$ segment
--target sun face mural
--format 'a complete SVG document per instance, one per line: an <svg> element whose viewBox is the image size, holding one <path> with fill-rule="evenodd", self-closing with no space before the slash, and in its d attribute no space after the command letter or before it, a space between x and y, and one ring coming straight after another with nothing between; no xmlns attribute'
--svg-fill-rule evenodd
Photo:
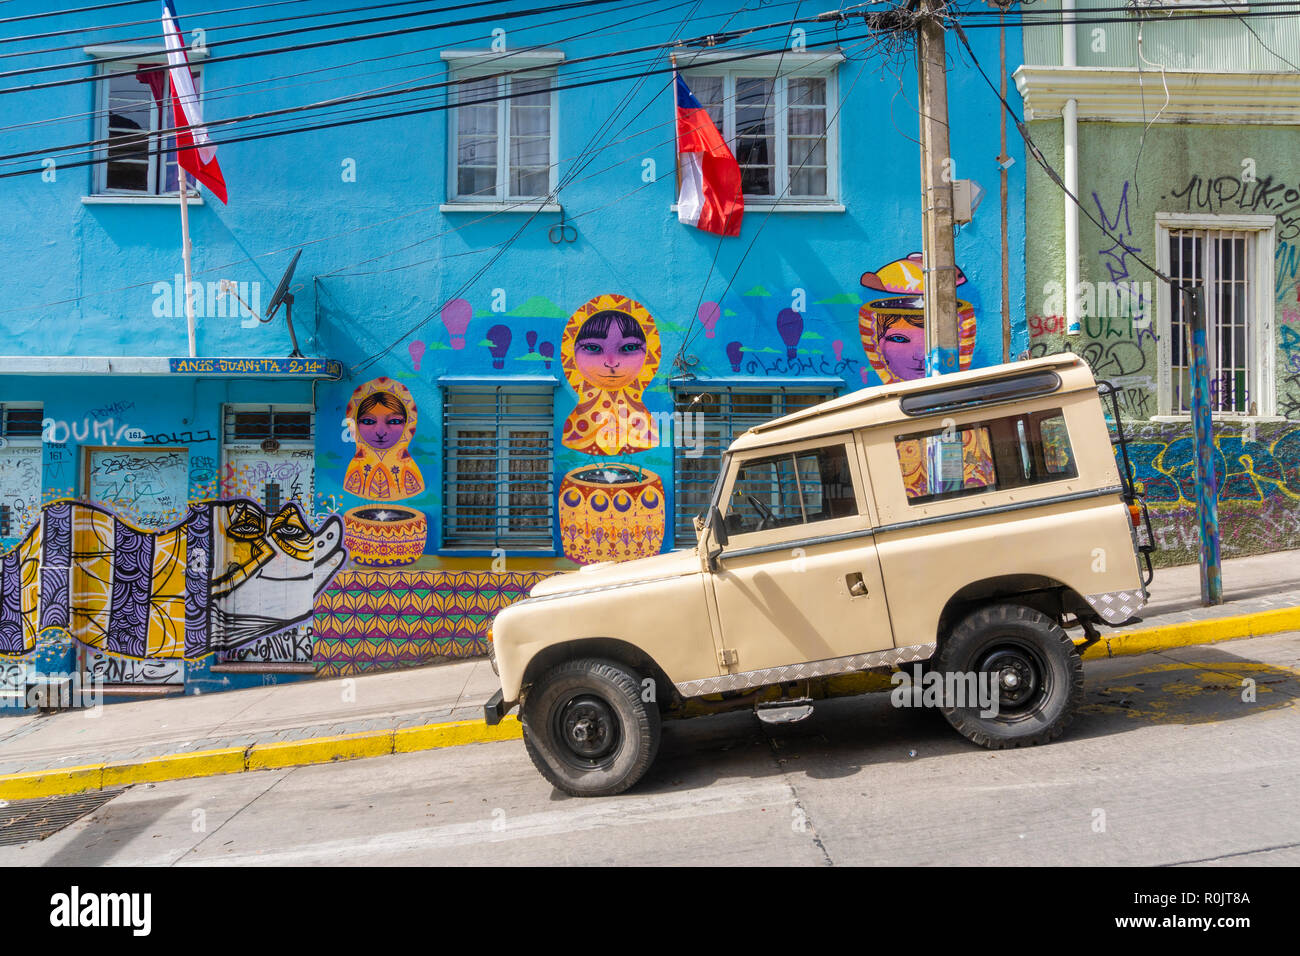
<svg viewBox="0 0 1300 956"><path fill-rule="evenodd" d="M315 599L344 561L342 521L333 515L314 531L296 504L287 505L272 517L250 500L193 503L181 524L161 531L143 531L95 505L64 500L45 505L40 522L17 547L0 559L0 655L30 653L42 631L58 627L83 644L115 655L138 658L194 659L283 631L311 618Z"/></svg>
<svg viewBox="0 0 1300 956"><path fill-rule="evenodd" d="M860 282L866 288L894 294L894 297L876 299L865 304L859 309L859 333L870 365L884 384L925 377L924 304L924 278L921 253L912 253L907 257L890 263L876 271L863 273ZM976 319L974 308L969 302L958 300L959 368L964 371L970 367L975 347ZM959 287L967 281L959 268L956 282Z"/></svg>
<svg viewBox="0 0 1300 956"><path fill-rule="evenodd" d="M656 373L661 356L661 344L653 318L643 306L629 298L617 295L598 295L574 312L566 325L561 342L562 367L580 402L565 422L562 441L565 446L587 454L608 456L633 453L654 447L658 442L657 428L641 397Z"/></svg>
<svg viewBox="0 0 1300 956"><path fill-rule="evenodd" d="M616 464L587 466L568 472L560 486L558 513L561 539L565 555L578 564L627 560L657 554L662 546L665 533L666 504L662 478L653 472L630 465Z"/></svg>
<svg viewBox="0 0 1300 956"><path fill-rule="evenodd" d="M347 407L346 418L352 423L357 449L347 468L343 486L345 491L363 498L383 501L404 499L423 493L425 487L421 472L409 453L408 446L415 433L417 422L417 408L407 387L387 377L381 377L356 388Z"/></svg>

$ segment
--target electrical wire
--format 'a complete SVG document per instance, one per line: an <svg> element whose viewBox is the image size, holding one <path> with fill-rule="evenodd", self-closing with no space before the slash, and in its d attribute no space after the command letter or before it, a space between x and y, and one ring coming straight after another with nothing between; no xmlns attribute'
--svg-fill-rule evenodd
<svg viewBox="0 0 1300 956"><path fill-rule="evenodd" d="M407 6L428 2L428 0L393 0L393 2L371 4L367 6L282 16L218 26L211 25L206 20L213 13L197 12L192 16L205 18L202 29L205 33L220 30L238 29L275 23L282 24L289 20L309 19L328 16L344 15L349 13ZM82 50L86 45L84 38L82 42L60 46L0 53L0 59L4 59L22 56L40 56L73 50ZM118 45L160 40L160 32L156 29L147 34L130 37L114 37L112 42ZM482 0L482 2L465 4L443 9L457 9L508 2L508 0ZM161 23L160 18L139 22L159 27ZM318 26L304 27L303 30L328 29L330 24ZM222 43L232 43L246 38L234 37ZM258 5L237 9L262 9ZM106 29L99 26L96 31ZM4 42L13 42L7 38Z"/></svg>
<svg viewBox="0 0 1300 956"><path fill-rule="evenodd" d="M994 84L975 54L961 24L956 19L950 20L958 38L976 68L1012 120L1025 143L1027 151L1039 164L1048 176L1088 219L1108 238L1127 247L1119 237L1115 235L1091 213L1072 191L1068 189L1060 176L1047 160L1032 138L1024 122ZM1171 286L1175 285L1174 280L1130 249L1129 255L1156 277Z"/></svg>
<svg viewBox="0 0 1300 956"><path fill-rule="evenodd" d="M266 78L219 87L205 86L201 92L201 99L205 109L214 102L327 83L334 83L378 74L395 72L423 67L425 63L414 63L403 66L391 66L349 75L331 76L296 84L265 87ZM388 63L394 59L442 50L460 41L449 41L395 53L363 58L339 64L274 77L284 80L341 70L353 66L377 62ZM0 127L0 133L45 126L54 126L78 121L103 114L103 109L95 109ZM568 23L572 18L566 17L557 20L534 24L527 24L513 28L516 34L563 22ZM646 29L648 25L640 23L635 27L609 33L605 36L617 36ZM772 9L794 5L799 0L784 0L766 7ZM664 8L662 12L684 5L692 0L683 1ZM232 93L232 89L245 92Z"/></svg>
<svg viewBox="0 0 1300 956"><path fill-rule="evenodd" d="M619 0L569 0L569 2L547 7L460 19L452 22L421 25L352 36L341 37L225 55L209 57L204 61L207 66L219 63L246 60L268 56L400 36L443 29L449 26L463 26L538 15L545 13L608 5ZM135 70L100 73L0 89L0 95L21 92L30 92L67 86L108 81L114 78L134 76ZM440 11L422 11L418 13L410 12L389 17L378 17L344 22L311 28L315 30L335 29L357 24L389 21L414 16L430 16ZM300 30L290 30L275 34L267 34L256 39L304 32ZM11 71L0 74L0 79L22 74L29 71ZM88 64L83 60L73 65L83 69ZM124 55L126 59L138 59L138 54ZM476 0L476 3L490 3L496 0ZM105 57L101 60L108 63L113 57Z"/></svg>
<svg viewBox="0 0 1300 956"><path fill-rule="evenodd" d="M361 101L386 98L455 86L462 80L448 80L387 92L345 97L204 123L208 129L272 117L288 115ZM212 145L251 141L270 137L315 131L456 108L457 103L445 103L345 120L221 139L211 136ZM0 156L0 162L13 166L13 161L33 156L52 158L50 154L80 148L83 153L107 146L119 148L127 144L142 144L152 139L170 136L194 128L187 125L142 133L133 140L125 136L112 140L102 139L50 148L31 150ZM581 82L555 85L554 90L568 90L636 78L639 73L617 74ZM651 46L578 58L566 62L566 66L623 56L658 48L666 48L671 44L657 44ZM553 64L520 68L480 77L475 79L518 75L541 69L553 69ZM461 106L484 104L528 94L505 94L459 102ZM0 179L43 173L44 165L0 173ZM133 158L174 153L182 147L173 146L132 153ZM58 165L63 169L84 167L105 161L98 158ZM763 53L744 53L734 57L720 58L715 62L723 63L750 59ZM807 47L821 47L828 43L809 43ZM650 69L650 73L671 72Z"/></svg>

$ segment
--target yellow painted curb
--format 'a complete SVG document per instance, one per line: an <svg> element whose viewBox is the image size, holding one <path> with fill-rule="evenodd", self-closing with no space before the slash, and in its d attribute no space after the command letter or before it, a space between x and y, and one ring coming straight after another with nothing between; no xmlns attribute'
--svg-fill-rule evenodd
<svg viewBox="0 0 1300 956"><path fill-rule="evenodd" d="M1083 654L1085 660L1140 654L1182 646L1206 644L1241 638L1254 637L1300 629L1300 606L1156 627L1105 637Z"/></svg>
<svg viewBox="0 0 1300 956"><path fill-rule="evenodd" d="M103 764L99 789L148 782L154 782L241 772L246 769L244 748L224 748L219 749L164 756L142 760Z"/></svg>
<svg viewBox="0 0 1300 956"><path fill-rule="evenodd" d="M0 776L0 800L16 800L65 795L101 789L103 764L13 774Z"/></svg>
<svg viewBox="0 0 1300 956"><path fill-rule="evenodd" d="M275 769L385 755L393 753L393 731L387 730L254 745L247 751L246 770Z"/></svg>
<svg viewBox="0 0 1300 956"><path fill-rule="evenodd" d="M522 735L522 726L516 716L505 716L497 727L489 726L483 721L462 721L440 724L425 725L400 729L395 732L393 753L407 753L456 746L473 743L520 739Z"/></svg>
<svg viewBox="0 0 1300 956"><path fill-rule="evenodd" d="M115 763L105 763L0 776L0 800L15 800L67 795L110 787L315 764L521 738L523 728L516 716L507 716L494 728L479 720L438 723L405 728L255 745L247 749L228 748ZM1296 607L1151 628L1105 637L1083 655L1088 660L1146 653L1170 648L1300 630L1300 607ZM889 675L865 673L826 678L826 696L845 696L890 689Z"/></svg>

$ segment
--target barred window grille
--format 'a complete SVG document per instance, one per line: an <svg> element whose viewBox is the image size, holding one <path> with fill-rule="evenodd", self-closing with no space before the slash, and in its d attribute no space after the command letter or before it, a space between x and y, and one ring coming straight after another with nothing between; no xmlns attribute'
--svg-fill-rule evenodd
<svg viewBox="0 0 1300 956"><path fill-rule="evenodd" d="M694 547L696 538L692 520L707 509L721 465L723 454L733 441L751 427L834 398L839 389L799 387L769 389L710 385L693 387L686 383L674 388L674 412L693 417L673 426L679 430L682 440L675 442L674 459L675 515L675 547Z"/></svg>
<svg viewBox="0 0 1300 956"><path fill-rule="evenodd" d="M271 405L263 406L226 405L224 417L224 430L225 444L258 443L270 439L285 443L301 442L310 443L314 438L314 414L310 411L296 409L290 410Z"/></svg>
<svg viewBox="0 0 1300 956"><path fill-rule="evenodd" d="M7 439L40 439L42 433L43 405L31 403L0 403L0 437Z"/></svg>
<svg viewBox="0 0 1300 956"><path fill-rule="evenodd" d="M1213 413L1244 415L1254 413L1258 375L1254 324L1251 320L1259 292L1253 282L1258 231L1196 228L1179 228L1168 232L1170 273L1176 283L1200 286L1204 290L1205 320L1210 406ZM1192 399L1191 360L1186 341L1187 310L1191 307L1187 297L1173 292L1170 296L1171 411L1175 414L1190 412Z"/></svg>
<svg viewBox="0 0 1300 956"><path fill-rule="evenodd" d="M41 449L43 406L39 403L0 403L0 454L0 539L16 538L26 531L39 513L42 498Z"/></svg>
<svg viewBox="0 0 1300 956"><path fill-rule="evenodd" d="M555 498L554 477L554 391L550 386L498 386L488 384L445 387L443 409L444 431L443 547L482 549L505 547L513 549L548 549L554 546Z"/></svg>

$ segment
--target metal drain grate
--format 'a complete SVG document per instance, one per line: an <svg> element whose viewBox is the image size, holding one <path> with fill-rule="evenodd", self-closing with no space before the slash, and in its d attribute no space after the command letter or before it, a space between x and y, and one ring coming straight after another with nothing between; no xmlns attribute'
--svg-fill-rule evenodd
<svg viewBox="0 0 1300 956"><path fill-rule="evenodd" d="M104 805L122 792L122 788L55 797L15 801L0 807L0 845L13 845L35 840L43 840Z"/></svg>

